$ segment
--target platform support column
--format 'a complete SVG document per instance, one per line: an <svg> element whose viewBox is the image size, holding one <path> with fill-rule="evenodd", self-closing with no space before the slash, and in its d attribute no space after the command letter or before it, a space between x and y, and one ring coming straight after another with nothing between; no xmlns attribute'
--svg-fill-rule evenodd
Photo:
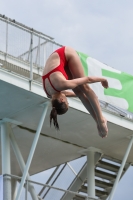
<svg viewBox="0 0 133 200"><path fill-rule="evenodd" d="M14 134L12 129L10 129L10 139L12 147L18 162L21 170L23 174L25 167L25 163L19 148L16 141ZM38 198L33 185L30 183L28 185L29 191L33 200L38 200ZM27 172L27 179L30 180L30 176Z"/></svg>
<svg viewBox="0 0 133 200"><path fill-rule="evenodd" d="M95 166L97 162L98 162L101 157L103 153L101 150L94 147L88 147L90 148L79 151L80 154L88 156L87 157L87 191L88 197L85 199L88 200L92 198L95 198Z"/></svg>
<svg viewBox="0 0 133 200"><path fill-rule="evenodd" d="M118 174L114 184L110 195L109 200L112 200L114 196L115 191L117 186L122 173L124 167L127 159L133 143L133 136L131 136L131 139L127 148L124 158L123 158L121 166L118 172Z"/></svg>
<svg viewBox="0 0 133 200"><path fill-rule="evenodd" d="M12 179L11 182L11 186L12 196L12 200L15 200L17 192L17 180L16 179Z"/></svg>
<svg viewBox="0 0 133 200"><path fill-rule="evenodd" d="M29 170L32 159L35 151L36 147L40 134L44 121L47 111L49 102L46 102L44 105L44 109L39 123L34 139L32 145L27 161L24 172L22 178L19 188L18 193L16 199L17 200L21 199L20 198L20 194L21 196L22 189L24 185L24 183L26 179L27 174Z"/></svg>
<svg viewBox="0 0 133 200"><path fill-rule="evenodd" d="M94 173L95 167L95 161L94 163L95 157L95 152L91 151L88 151L87 154L87 186L88 184L87 188L87 192L88 196L90 196L94 198L95 198L95 171Z"/></svg>
<svg viewBox="0 0 133 200"><path fill-rule="evenodd" d="M9 124L4 122L0 124L1 126L1 140L2 156L2 172L3 176L5 174L11 174L11 170L10 155L10 146L9 129ZM3 179L3 194L4 200L11 200L11 178L8 176L4 176Z"/></svg>

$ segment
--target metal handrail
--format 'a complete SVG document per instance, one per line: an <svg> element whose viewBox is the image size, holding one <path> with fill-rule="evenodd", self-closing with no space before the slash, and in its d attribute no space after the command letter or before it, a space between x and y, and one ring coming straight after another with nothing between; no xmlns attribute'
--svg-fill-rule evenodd
<svg viewBox="0 0 133 200"><path fill-rule="evenodd" d="M88 196L80 194L79 193L68 190L64 190L64 189L52 186L51 186L47 184L40 183L35 181L29 180L26 179L26 182L29 182L34 184L43 186L57 190L62 191L67 193L71 193L72 194L77 195L86 199L87 200L101 200L99 199ZM7 174L2 175L4 176L8 176L18 180L19 180L20 182L22 177L16 176L17 175Z"/></svg>

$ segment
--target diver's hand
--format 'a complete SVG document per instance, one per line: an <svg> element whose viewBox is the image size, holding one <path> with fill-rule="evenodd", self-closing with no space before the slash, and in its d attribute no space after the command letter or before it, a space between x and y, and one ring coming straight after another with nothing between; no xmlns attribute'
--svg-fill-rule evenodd
<svg viewBox="0 0 133 200"><path fill-rule="evenodd" d="M102 86L107 89L109 86L108 87L108 83L107 79L103 79L101 82Z"/></svg>

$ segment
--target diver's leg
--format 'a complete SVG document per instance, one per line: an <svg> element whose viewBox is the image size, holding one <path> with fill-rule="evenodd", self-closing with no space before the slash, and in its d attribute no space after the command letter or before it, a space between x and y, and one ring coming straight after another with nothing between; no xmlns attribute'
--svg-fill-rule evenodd
<svg viewBox="0 0 133 200"><path fill-rule="evenodd" d="M79 87L84 94L85 94L89 101L97 119L98 125L98 129L102 134L104 138L106 136L108 131L107 124L107 120L103 117L100 106L98 99L96 95L92 89L90 88L88 84L83 84L85 85L80 85ZM76 51L70 48L66 49L66 53L68 53L68 66L71 73L73 77L73 78L77 78L84 77L85 76L82 64ZM83 95L82 98L84 98Z"/></svg>
<svg viewBox="0 0 133 200"><path fill-rule="evenodd" d="M81 101L85 107L91 115L97 124L97 116L96 116L94 111L88 99L84 93L77 87L74 89L73 90L76 95Z"/></svg>
<svg viewBox="0 0 133 200"><path fill-rule="evenodd" d="M78 88L80 87L77 87L74 89L73 90L76 95L81 101L91 115L95 121L97 125L98 132L101 137L105 137L107 134L107 130L105 133L105 130L101 130L100 125L99 127L99 123L96 113L95 114L94 110L85 94ZM104 120L107 124L106 119L104 119Z"/></svg>
<svg viewBox="0 0 133 200"><path fill-rule="evenodd" d="M100 132L102 137L106 137L108 132L107 124L107 120L103 117L99 102L97 97L93 90L90 88L88 84L86 84L79 86L79 87L84 94L85 92L86 97L88 98L91 105L96 116L98 125L98 129Z"/></svg>

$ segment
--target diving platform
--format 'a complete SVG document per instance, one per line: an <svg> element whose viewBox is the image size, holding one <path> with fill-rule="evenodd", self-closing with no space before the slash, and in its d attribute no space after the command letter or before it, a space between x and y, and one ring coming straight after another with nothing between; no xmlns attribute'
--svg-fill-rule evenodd
<svg viewBox="0 0 133 200"><path fill-rule="evenodd" d="M85 153L88 149L95 148L100 150L99 158L94 165L101 166L105 169L113 170L118 172L113 165L102 162L100 158L109 158L113 161L115 160L121 162L123 159L126 150L133 135L133 121L124 116L121 116L121 113L117 113L104 108L103 111L103 115L108 119L108 128L109 130L108 137L102 139L98 134L95 122L91 116L77 98L69 98L69 103L70 107L68 112L64 115L57 117L60 125L60 131L56 131L53 126L50 129L49 119L49 115L51 108L50 100L45 95L41 83L34 81L32 83L32 91L29 90L29 83L28 79L13 72L9 72L8 70L1 67L0 72L0 94L1 98L0 109L1 110L0 115L1 125L3 121L10 124L17 144L25 162L26 163L36 132L43 110L43 106L47 101L48 105L48 109L40 134L31 164L28 173L32 175L81 157L87 154ZM21 177L23 174L20 168L12 147L11 149L11 174ZM96 175L109 180L112 185L117 175L109 175L108 173L95 170ZM127 169L132 163L133 151L132 148L126 161ZM84 192L87 188L83 185L79 191ZM74 194L74 199L83 199ZM97 182L98 185L103 185L106 183ZM95 192L102 196L102 193ZM2 169L0 165L0 170L2 174ZM110 192L106 193L106 198ZM83 180L86 181L86 175Z"/></svg>

